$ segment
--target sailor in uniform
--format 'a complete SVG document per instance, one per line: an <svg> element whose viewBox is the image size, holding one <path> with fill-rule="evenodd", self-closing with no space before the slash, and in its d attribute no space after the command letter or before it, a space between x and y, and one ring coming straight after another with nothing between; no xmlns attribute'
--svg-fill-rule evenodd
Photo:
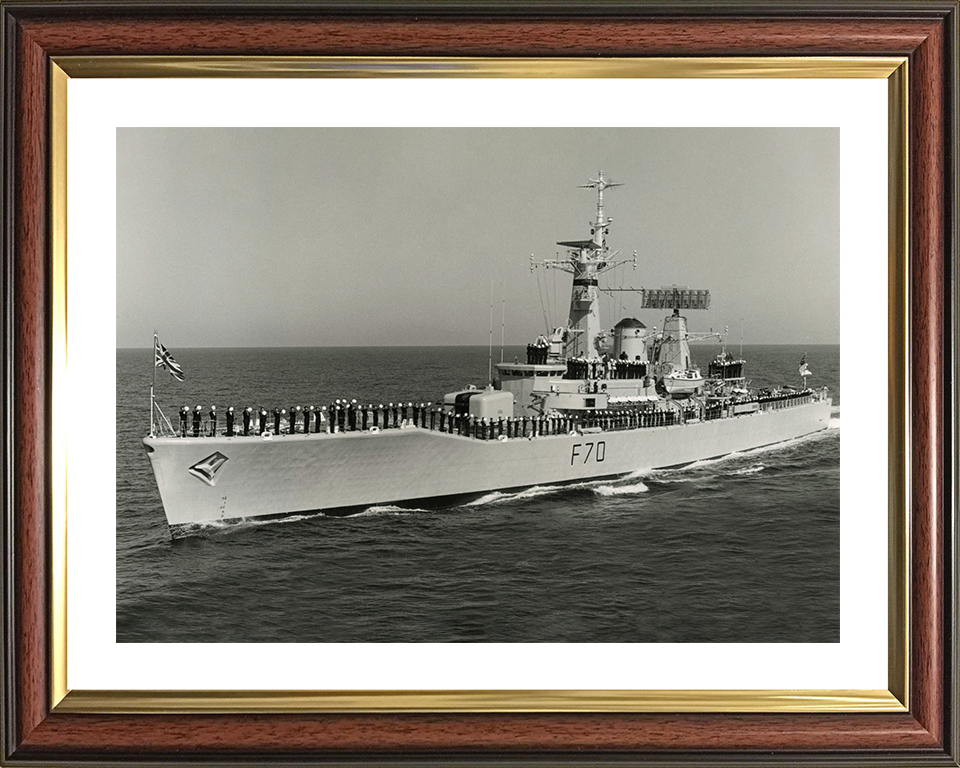
<svg viewBox="0 0 960 768"><path fill-rule="evenodd" d="M296 434L296 427L298 416L299 411L301 410L301 406L292 406L290 410L289 419L290 428L289 431L290 434Z"/></svg>

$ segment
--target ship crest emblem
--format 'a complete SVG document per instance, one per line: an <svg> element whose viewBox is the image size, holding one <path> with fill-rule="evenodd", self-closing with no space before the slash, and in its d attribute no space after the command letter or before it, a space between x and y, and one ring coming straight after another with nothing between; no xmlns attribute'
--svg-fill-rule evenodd
<svg viewBox="0 0 960 768"><path fill-rule="evenodd" d="M229 459L218 451L189 467L188 472L208 485L213 486L215 485L218 473Z"/></svg>

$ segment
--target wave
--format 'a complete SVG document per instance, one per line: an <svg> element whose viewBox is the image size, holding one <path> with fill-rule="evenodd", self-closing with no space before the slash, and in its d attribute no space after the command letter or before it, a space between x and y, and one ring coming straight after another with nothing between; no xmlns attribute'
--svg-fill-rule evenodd
<svg viewBox="0 0 960 768"><path fill-rule="evenodd" d="M826 429L831 430L836 429L840 429L840 419L838 415L836 418L831 418Z"/></svg>
<svg viewBox="0 0 960 768"><path fill-rule="evenodd" d="M335 519L349 519L365 517L394 516L430 512L431 510L409 507L401 507L393 505L378 505L347 515L328 515L322 511L305 514L295 514L265 518L242 518L229 521L209 521L192 523L181 526L179 530L181 536L202 536L206 534L220 534L236 532L263 526L272 526L299 522L324 517Z"/></svg>
<svg viewBox="0 0 960 768"><path fill-rule="evenodd" d="M344 519L351 519L363 517L392 516L397 516L407 514L428 512L431 510L409 507L403 507L392 505L376 505L353 514L341 516Z"/></svg>
<svg viewBox="0 0 960 768"><path fill-rule="evenodd" d="M613 488L624 487L611 485L610 480L606 479L586 479L578 482L550 485L534 486L518 491L508 492L494 491L479 498L463 505L465 507L472 507L513 502L513 501L540 497L563 492L582 490L590 490L603 494L603 491L597 491L598 487L607 486ZM639 471L622 476L621 481L638 480L649 475L650 471ZM637 489L630 492L644 492Z"/></svg>
<svg viewBox="0 0 960 768"><path fill-rule="evenodd" d="M250 528L299 522L323 516L323 511L305 514L295 514L263 519L259 518L244 518L222 521L217 520L189 523L179 527L180 536L188 536L238 531Z"/></svg>
<svg viewBox="0 0 960 768"><path fill-rule="evenodd" d="M591 489L594 493L604 496L608 496L629 495L639 493L644 493L649 491L649 487L643 482L639 482L626 485L599 485Z"/></svg>
<svg viewBox="0 0 960 768"><path fill-rule="evenodd" d="M695 483L702 483L717 479L720 476L715 474L690 476L691 477L674 476L663 474L656 474L652 473L647 479L657 484L672 484ZM663 472L681 472L685 470L665 470Z"/></svg>
<svg viewBox="0 0 960 768"><path fill-rule="evenodd" d="M557 485L535 486L516 492L508 492L494 491L463 505L467 507L473 507L513 502L517 500L535 498L555 493L566 489L580 487L579 485Z"/></svg>
<svg viewBox="0 0 960 768"><path fill-rule="evenodd" d="M762 463L731 471L729 474L735 476L752 475L761 472L765 469L765 465L764 466Z"/></svg>

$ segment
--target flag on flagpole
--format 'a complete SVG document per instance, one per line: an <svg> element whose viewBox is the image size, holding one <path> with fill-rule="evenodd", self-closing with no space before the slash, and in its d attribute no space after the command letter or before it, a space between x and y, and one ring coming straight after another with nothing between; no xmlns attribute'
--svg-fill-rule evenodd
<svg viewBox="0 0 960 768"><path fill-rule="evenodd" d="M802 376L807 376L812 375L809 370L806 361L806 357L805 352L801 359L799 367L799 374Z"/></svg>
<svg viewBox="0 0 960 768"><path fill-rule="evenodd" d="M181 382L185 380L185 377L181 367L174 359L167 349L160 343L158 338L155 335L155 366L169 371L174 378Z"/></svg>

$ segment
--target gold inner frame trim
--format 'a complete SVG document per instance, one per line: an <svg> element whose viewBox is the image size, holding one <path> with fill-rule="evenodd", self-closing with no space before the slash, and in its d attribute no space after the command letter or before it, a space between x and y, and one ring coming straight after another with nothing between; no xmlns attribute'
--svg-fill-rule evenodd
<svg viewBox="0 0 960 768"><path fill-rule="evenodd" d="M67 590L66 564L67 552L67 435L68 431L67 374L67 286L66 247L67 217L67 74L54 64L50 73L50 122L51 162L49 185L49 201L51 258L52 327L51 392L51 498L50 545L51 572L49 613L51 632L51 697L54 704L67 694L66 648Z"/></svg>
<svg viewBox="0 0 960 768"><path fill-rule="evenodd" d="M792 78L887 78L905 63L904 57L747 57L657 58L567 58L545 59L445 57L259 57L229 56L208 57L170 56L64 56L53 59L70 77L148 78L152 77L175 78L375 77L486 78Z"/></svg>
<svg viewBox="0 0 960 768"><path fill-rule="evenodd" d="M727 690L498 690L480 691L424 690L411 691L72 691L56 708L56 712L118 714L175 712L189 713L301 712L320 713L484 712L543 713L580 712L651 712L674 713L714 712L730 713L789 712L903 712L903 705L888 691L874 690L789 691Z"/></svg>
<svg viewBox="0 0 960 768"><path fill-rule="evenodd" d="M911 519L908 501L910 476L907 437L910 433L909 379L907 375L909 354L909 255L908 197L909 167L908 136L909 70L906 63L892 73L888 81L888 415L888 684L891 692L909 709L909 680L910 630L909 607Z"/></svg>
<svg viewBox="0 0 960 768"><path fill-rule="evenodd" d="M905 57L788 57L540 59L381 57L200 57L85 56L52 58L50 73L50 271L52 290L52 476L50 618L50 704L56 712L82 713L405 712L568 712L753 713L907 712L909 684L909 527L906 437L908 433L907 383L908 189L908 63ZM65 400L67 363L67 178L67 94L69 78L129 78L332 77L635 78L867 78L888 80L889 373L888 690L643 690L195 691L69 690L67 683L67 426Z"/></svg>

